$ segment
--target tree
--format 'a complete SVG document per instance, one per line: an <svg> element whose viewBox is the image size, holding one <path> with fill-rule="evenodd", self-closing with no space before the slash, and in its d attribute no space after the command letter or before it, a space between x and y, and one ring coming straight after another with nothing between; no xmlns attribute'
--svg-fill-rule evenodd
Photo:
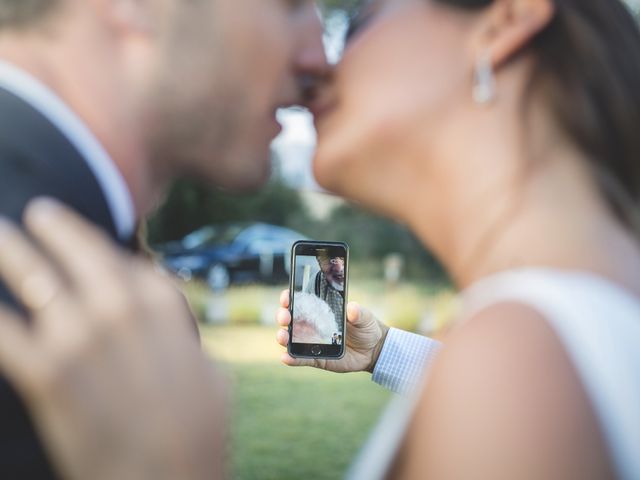
<svg viewBox="0 0 640 480"><path fill-rule="evenodd" d="M408 228L393 221L368 212L352 204L344 204L334 210L328 219L316 224L316 237L330 240L334 239L347 242L350 246L351 257L356 263L369 265L369 271L380 275L382 271L382 261L389 254L398 253L408 260L406 264L406 273L409 277L427 279L433 282L446 282L446 274L434 256L430 254L411 232Z"/></svg>
<svg viewBox="0 0 640 480"><path fill-rule="evenodd" d="M308 212L298 192L285 186L280 180L274 179L259 192L251 194L233 194L220 191L194 182L183 180L175 183L165 203L149 221L148 228L148 238L150 245L178 239L204 225L234 222L251 222L258 221L290 227L291 219L308 219Z"/></svg>

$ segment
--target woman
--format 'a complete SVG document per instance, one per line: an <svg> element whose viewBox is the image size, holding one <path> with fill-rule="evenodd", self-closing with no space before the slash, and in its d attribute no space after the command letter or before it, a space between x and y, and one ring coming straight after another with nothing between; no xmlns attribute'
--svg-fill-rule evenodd
<svg viewBox="0 0 640 480"><path fill-rule="evenodd" d="M640 478L640 250L637 237L640 188L640 34L631 16L618 0L382 0L370 2L359 19L333 79L314 107L320 143L314 170L322 186L407 224L440 259L463 294L464 313L433 367L393 472L396 478Z"/></svg>
<svg viewBox="0 0 640 480"><path fill-rule="evenodd" d="M367 5L334 78L315 105L320 144L314 169L323 186L405 223L438 255L463 294L466 311L432 368L393 470L385 473L398 478L638 478L640 379L640 251L636 235L639 188L640 124L640 33L619 0L380 0ZM39 425L59 425L58 418L73 414L59 401L54 409L36 408ZM185 460L196 478L205 478L211 459L202 451ZM52 452L64 464L74 466L73 452L83 451L80 443L59 451ZM182 439L196 438L214 428L206 423L181 431ZM46 243L46 232L34 223L36 237ZM150 352L162 350L160 342L149 342ZM148 463L162 465L162 458L149 457ZM202 371L200 360L193 359L194 371Z"/></svg>

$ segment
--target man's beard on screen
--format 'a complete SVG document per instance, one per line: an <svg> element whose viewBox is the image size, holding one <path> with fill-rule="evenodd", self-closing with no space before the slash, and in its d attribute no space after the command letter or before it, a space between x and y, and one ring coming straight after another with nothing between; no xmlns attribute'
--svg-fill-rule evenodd
<svg viewBox="0 0 640 480"><path fill-rule="evenodd" d="M331 287L340 292L344 291L344 282L339 283L332 279L327 279Z"/></svg>

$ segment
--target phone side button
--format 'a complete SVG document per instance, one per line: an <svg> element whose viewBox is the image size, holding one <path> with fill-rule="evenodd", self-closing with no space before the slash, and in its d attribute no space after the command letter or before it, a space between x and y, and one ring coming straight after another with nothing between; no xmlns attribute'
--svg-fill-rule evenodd
<svg viewBox="0 0 640 480"><path fill-rule="evenodd" d="M312 355L317 356L321 354L322 352L321 348L317 345L313 345L311 348L311 351Z"/></svg>

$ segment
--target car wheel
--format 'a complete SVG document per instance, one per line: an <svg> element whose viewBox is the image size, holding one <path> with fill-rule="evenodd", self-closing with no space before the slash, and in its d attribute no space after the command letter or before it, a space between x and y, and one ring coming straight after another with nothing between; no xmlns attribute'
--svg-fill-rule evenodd
<svg viewBox="0 0 640 480"><path fill-rule="evenodd" d="M229 286L230 282L230 275L228 270L226 266L220 263L216 263L209 268L207 276L207 282L209 286L212 290L224 290Z"/></svg>

